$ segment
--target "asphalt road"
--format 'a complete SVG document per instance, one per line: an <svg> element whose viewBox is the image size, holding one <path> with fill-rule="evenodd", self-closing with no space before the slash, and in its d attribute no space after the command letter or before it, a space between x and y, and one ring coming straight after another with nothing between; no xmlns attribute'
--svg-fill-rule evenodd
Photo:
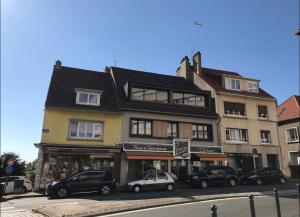
<svg viewBox="0 0 300 217"><path fill-rule="evenodd" d="M197 202L186 204L175 205L163 207L152 208L109 215L101 216L102 217L169 217L211 217L210 205L215 204L218 208L218 216L223 217L250 217L249 198L233 198L231 199L222 199L210 201ZM276 217L277 215L274 197L266 196L260 196L255 198L255 209L257 217ZM282 197L280 199L281 212L281 216L286 217L299 217L299 211L298 200L296 195L292 195L288 196Z"/></svg>
<svg viewBox="0 0 300 217"><path fill-rule="evenodd" d="M5 217L10 215L7 214L20 213L24 212L30 213L32 209L47 205L60 205L89 203L98 202L104 200L112 200L110 201L120 200L124 201L129 200L159 198L170 197L174 196L175 197L191 197L194 195L206 195L223 194L230 193L251 192L255 192L272 191L274 186L270 185L265 185L261 186L237 186L233 188L225 187L214 187L206 189L192 188L178 188L171 192L165 191L157 191L143 192L138 194L132 193L114 193L110 195L106 196L99 195L95 193L93 194L84 194L74 195L69 198L61 200L53 199L49 199L45 197L29 198L10 200L6 202L1 202L1 214L6 213ZM295 183L287 183L286 185L282 185L278 186L279 190L291 189L295 190ZM205 210L206 208L205 214L207 211L206 206Z"/></svg>

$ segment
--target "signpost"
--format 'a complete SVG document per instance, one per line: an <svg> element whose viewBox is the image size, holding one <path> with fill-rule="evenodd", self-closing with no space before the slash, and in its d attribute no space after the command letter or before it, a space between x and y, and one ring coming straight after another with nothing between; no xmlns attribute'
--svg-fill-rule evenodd
<svg viewBox="0 0 300 217"><path fill-rule="evenodd" d="M253 157L253 161L254 169L256 169L256 159L258 156L258 152L256 148L253 148L252 151Z"/></svg>

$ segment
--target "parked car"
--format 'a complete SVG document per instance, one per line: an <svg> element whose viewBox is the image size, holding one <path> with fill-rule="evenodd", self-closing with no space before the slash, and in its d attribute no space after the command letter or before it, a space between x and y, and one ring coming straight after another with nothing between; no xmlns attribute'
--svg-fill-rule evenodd
<svg viewBox="0 0 300 217"><path fill-rule="evenodd" d="M260 185L264 184L279 183L284 184L286 183L286 179L285 177L281 171L277 169L267 168L258 168L258 169L251 171L242 176L241 177L240 179L241 183L246 184L255 184Z"/></svg>
<svg viewBox="0 0 300 217"><path fill-rule="evenodd" d="M46 191L46 196L53 198L53 197L60 198L64 198L73 193L84 192L98 191L100 193L104 195L110 194L115 187L115 180L113 177L111 172L107 171L89 170L86 171L78 172L60 181L55 181L48 184Z"/></svg>
<svg viewBox="0 0 300 217"><path fill-rule="evenodd" d="M151 172L144 174L143 178L139 180L134 181L127 183L127 189L130 191L136 192L137 193L143 190L144 190L165 189L169 191L173 190L175 185L174 179L173 179L171 175L166 172L162 171L151 171Z"/></svg>
<svg viewBox="0 0 300 217"><path fill-rule="evenodd" d="M22 180L24 181L23 184L22 192L25 193L32 190L33 189L31 181L25 178L27 177L23 176L9 176L7 177L0 177L0 183L4 183L6 184L5 189L5 194L15 193L14 192L14 188L16 179L17 180Z"/></svg>
<svg viewBox="0 0 300 217"><path fill-rule="evenodd" d="M232 168L227 166L209 166L201 168L197 173L188 176L187 181L190 185L195 186L199 186L203 188L206 188L210 186L219 185L223 185L225 184L234 187L238 182L237 172Z"/></svg>

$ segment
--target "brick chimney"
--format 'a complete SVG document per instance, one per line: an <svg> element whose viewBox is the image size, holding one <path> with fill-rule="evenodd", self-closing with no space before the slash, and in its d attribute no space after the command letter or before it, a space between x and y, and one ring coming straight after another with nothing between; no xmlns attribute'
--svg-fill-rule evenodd
<svg viewBox="0 0 300 217"><path fill-rule="evenodd" d="M62 62L60 60L56 60L55 66L54 67L55 71L59 71L61 68Z"/></svg>
<svg viewBox="0 0 300 217"><path fill-rule="evenodd" d="M181 61L180 66L177 68L176 73L176 74L178 77L182 77L189 81L194 82L193 70L192 72L191 67L189 60L189 59L186 55Z"/></svg>
<svg viewBox="0 0 300 217"><path fill-rule="evenodd" d="M198 75L201 74L201 68L202 70L201 61L201 54L199 51L193 55L193 68L194 72L198 74Z"/></svg>

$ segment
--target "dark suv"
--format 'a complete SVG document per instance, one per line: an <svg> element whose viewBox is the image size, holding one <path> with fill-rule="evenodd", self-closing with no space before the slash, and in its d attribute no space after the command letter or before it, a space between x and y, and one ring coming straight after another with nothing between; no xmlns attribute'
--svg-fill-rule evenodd
<svg viewBox="0 0 300 217"><path fill-rule="evenodd" d="M60 181L55 181L48 184L46 191L46 195L51 198L54 197L60 198L64 198L68 195L72 193L83 192L98 191L104 195L108 194L112 191L115 186L115 181L113 177L111 172L105 171L91 170L80 172L74 174L67 178Z"/></svg>
<svg viewBox="0 0 300 217"><path fill-rule="evenodd" d="M258 185L276 183L284 184L286 183L286 179L284 175L281 171L277 169L267 168L257 168L259 169L253 170L251 171L242 176L241 177L240 179L241 183L246 184L254 184Z"/></svg>
<svg viewBox="0 0 300 217"><path fill-rule="evenodd" d="M227 166L210 166L202 168L198 172L192 175L189 175L187 181L190 185L195 186L199 186L203 188L207 188L209 186L220 185L224 185L224 184L228 185L232 187L236 186L238 179L236 171L232 168Z"/></svg>

